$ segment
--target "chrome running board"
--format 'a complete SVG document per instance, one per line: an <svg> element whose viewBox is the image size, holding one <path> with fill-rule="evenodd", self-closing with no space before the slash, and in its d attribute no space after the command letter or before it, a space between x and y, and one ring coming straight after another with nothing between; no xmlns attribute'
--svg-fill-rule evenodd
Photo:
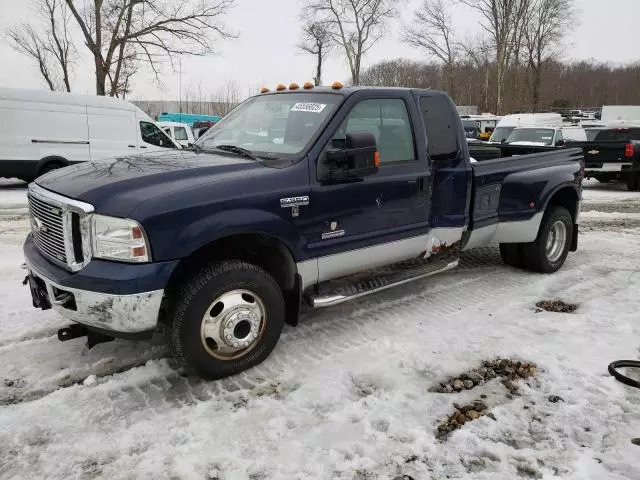
<svg viewBox="0 0 640 480"><path fill-rule="evenodd" d="M421 259L404 262L380 268L335 280L328 281L319 285L315 292L307 297L308 304L314 308L323 308L333 306L410 282L421 279L450 270L458 266L459 258L449 258L434 262L429 262Z"/></svg>

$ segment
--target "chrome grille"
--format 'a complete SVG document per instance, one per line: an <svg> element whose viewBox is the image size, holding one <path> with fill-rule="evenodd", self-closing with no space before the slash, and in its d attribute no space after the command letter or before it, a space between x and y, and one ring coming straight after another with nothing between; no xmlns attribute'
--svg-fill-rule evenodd
<svg viewBox="0 0 640 480"><path fill-rule="evenodd" d="M64 221L63 212L61 208L50 204L29 194L28 199L31 218L31 224L34 242L44 253L57 260L66 264L67 260L64 231Z"/></svg>
<svg viewBox="0 0 640 480"><path fill-rule="evenodd" d="M83 268L91 260L90 231L90 218L94 210L92 205L72 199L63 196L45 189L32 182L29 186L28 200L33 241L40 251L53 262L75 272Z"/></svg>

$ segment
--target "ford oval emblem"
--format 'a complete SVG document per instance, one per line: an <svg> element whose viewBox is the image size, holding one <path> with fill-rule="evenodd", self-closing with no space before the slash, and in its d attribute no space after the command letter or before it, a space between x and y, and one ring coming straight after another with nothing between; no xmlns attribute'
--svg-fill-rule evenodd
<svg viewBox="0 0 640 480"><path fill-rule="evenodd" d="M34 232L39 233L43 230L43 225L42 221L38 218L34 216L31 220L31 225Z"/></svg>

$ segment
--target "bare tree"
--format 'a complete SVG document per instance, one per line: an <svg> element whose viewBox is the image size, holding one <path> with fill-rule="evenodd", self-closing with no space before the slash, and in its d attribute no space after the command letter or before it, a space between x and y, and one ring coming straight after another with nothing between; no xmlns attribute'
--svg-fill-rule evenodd
<svg viewBox="0 0 640 480"><path fill-rule="evenodd" d="M236 0L179 0L171 2L160 0L65 0L84 37L86 45L93 56L95 65L96 91L97 95L105 95L107 78L111 78L111 94L118 90L123 64L128 61L146 61L159 80L159 64L168 59L172 66L175 55L204 55L213 52L212 39L234 37L221 21ZM133 46L133 57L127 47Z"/></svg>
<svg viewBox="0 0 640 480"><path fill-rule="evenodd" d="M11 44L15 50L32 58L38 65L39 70L50 90L64 90L71 92L70 75L70 70L75 58L76 52L70 39L69 30L70 14L63 0L39 0L36 4L39 13L36 17L36 22L43 24L35 27L30 23L26 22L10 27L7 33Z"/></svg>
<svg viewBox="0 0 640 480"><path fill-rule="evenodd" d="M210 97L213 104L213 109L212 114L223 117L236 107L240 103L242 99L239 86L236 80L231 79L227 81Z"/></svg>
<svg viewBox="0 0 640 480"><path fill-rule="evenodd" d="M459 52L459 46L455 39L451 18L443 0L424 0L422 6L415 11L413 25L404 28L403 39L408 44L425 50L428 56L436 59L442 63L449 94L453 97L454 91L453 68L458 58Z"/></svg>
<svg viewBox="0 0 640 480"><path fill-rule="evenodd" d="M503 105L503 96L505 84L505 75L514 57L519 51L520 47L518 42L522 39L521 33L525 24L529 5L532 0L458 0L463 4L477 11L481 17L481 25L488 35L494 51L494 60L497 72L496 91L497 89L496 113L501 113Z"/></svg>
<svg viewBox="0 0 640 480"><path fill-rule="evenodd" d="M525 31L525 50L531 75L530 82L532 105L533 110L537 111L540 106L540 94L542 79L542 70L550 62L559 56L558 48L567 32L569 27L574 21L573 0L535 0L531 6L527 27Z"/></svg>
<svg viewBox="0 0 640 480"><path fill-rule="evenodd" d="M491 47L484 37L471 38L464 42L461 46L467 58L473 66L482 73L483 79L483 87L482 106L484 111L490 111L489 100L490 78L492 66L491 59ZM471 81L476 76L469 76Z"/></svg>
<svg viewBox="0 0 640 480"><path fill-rule="evenodd" d="M308 0L304 11L306 16L314 22L324 26L334 42L342 47L347 58L352 78L352 82L355 86L360 84L360 72L363 57L382 36L384 23L396 14L398 0Z"/></svg>
<svg viewBox="0 0 640 480"><path fill-rule="evenodd" d="M316 73L314 79L315 86L321 85L323 61L333 45L333 41L331 36L324 24L311 22L303 26L302 36L302 40L298 47L301 50L315 56L316 60Z"/></svg>

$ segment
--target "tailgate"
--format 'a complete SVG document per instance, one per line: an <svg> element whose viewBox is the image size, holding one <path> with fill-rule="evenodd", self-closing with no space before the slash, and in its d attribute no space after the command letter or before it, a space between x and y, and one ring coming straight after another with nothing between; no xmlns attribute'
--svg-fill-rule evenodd
<svg viewBox="0 0 640 480"><path fill-rule="evenodd" d="M628 142L622 141L602 141L600 142L573 142L566 144L571 147L579 147L583 149L586 168L602 168L607 163L621 163L629 161L625 156L625 149Z"/></svg>

